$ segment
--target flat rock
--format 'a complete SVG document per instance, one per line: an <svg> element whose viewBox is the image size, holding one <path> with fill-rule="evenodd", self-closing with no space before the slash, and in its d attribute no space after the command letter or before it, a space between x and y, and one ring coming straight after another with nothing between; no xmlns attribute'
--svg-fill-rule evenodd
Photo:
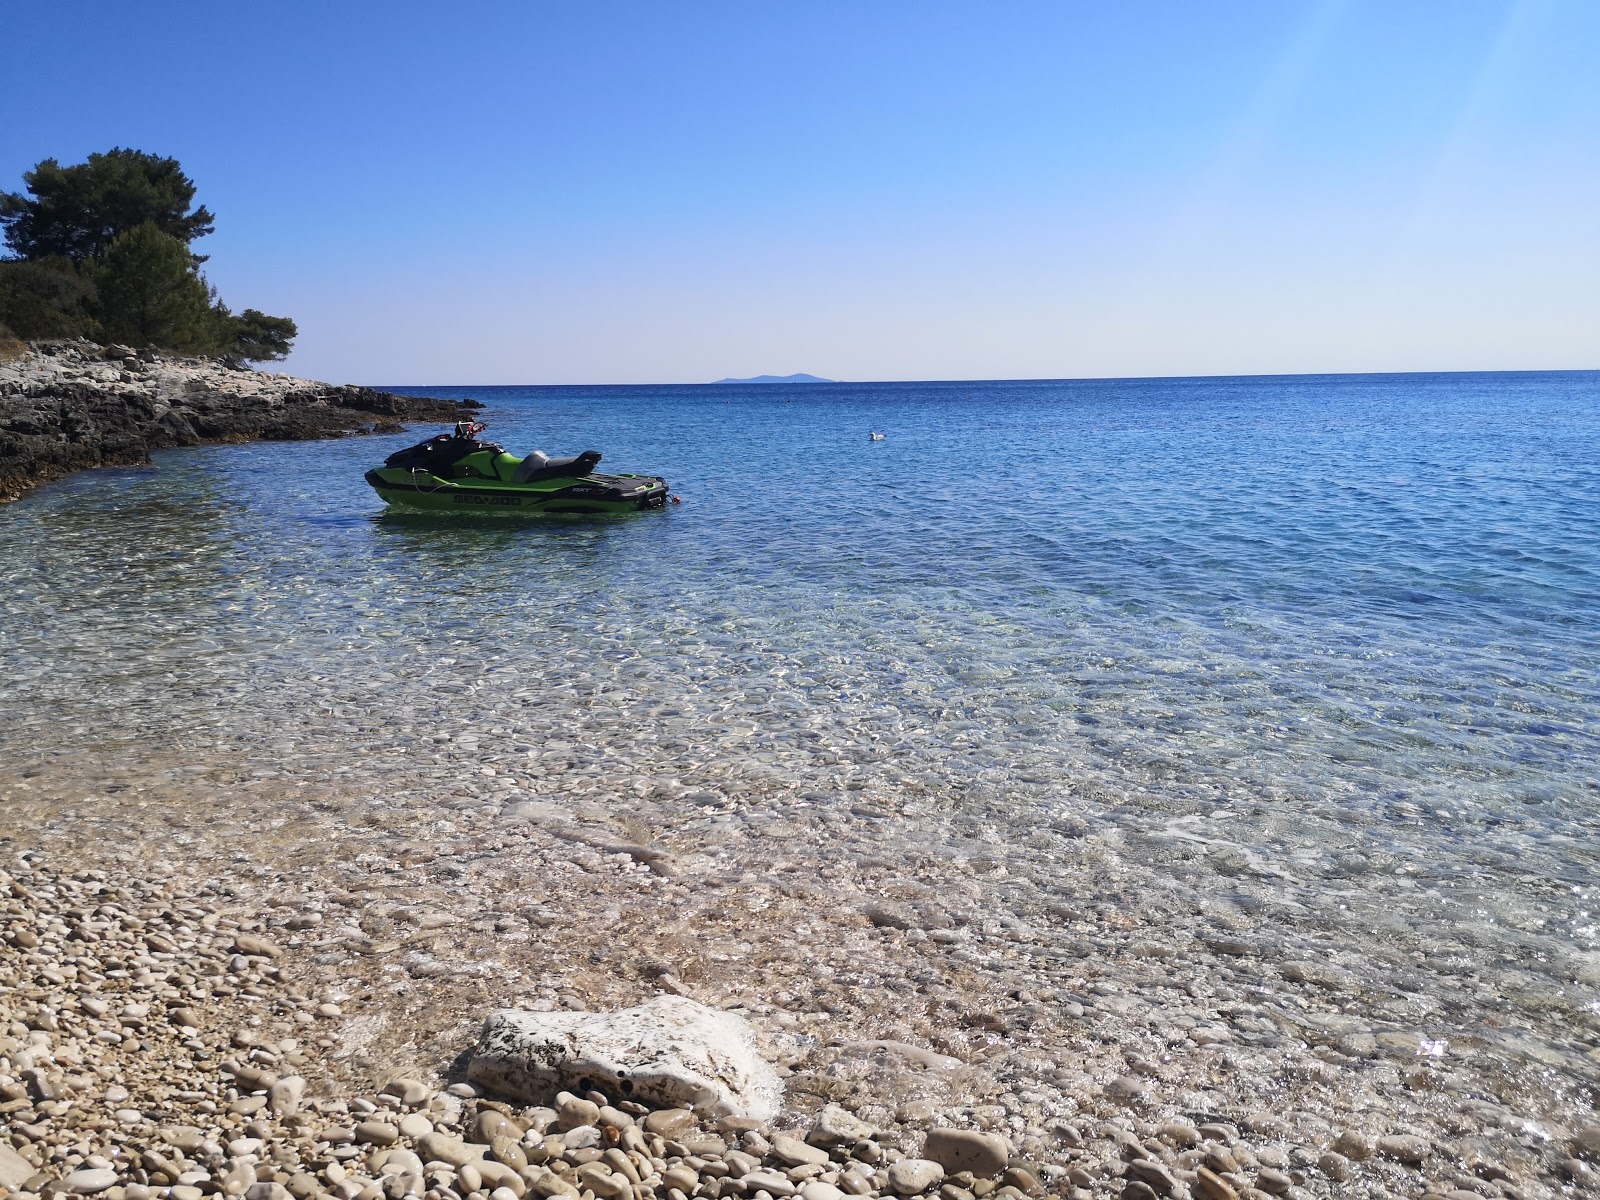
<svg viewBox="0 0 1600 1200"><path fill-rule="evenodd" d="M873 1138L877 1132L876 1128L835 1104L828 1104L819 1111L807 1139L813 1145L825 1148L848 1145Z"/></svg>
<svg viewBox="0 0 1600 1200"><path fill-rule="evenodd" d="M610 1013L498 1010L488 1018L468 1065L467 1078L475 1085L522 1102L542 1102L559 1089L596 1087L607 1094L654 1106L688 1108L706 1116L748 1116L766 1122L778 1114L783 1088L776 1071L757 1052L749 1025L739 1017L677 996L665 995L633 1008Z"/></svg>
<svg viewBox="0 0 1600 1200"><path fill-rule="evenodd" d="M1378 1140L1376 1149L1379 1155L1409 1165L1419 1165L1431 1152L1431 1147L1427 1140L1419 1136L1402 1134L1383 1137Z"/></svg>
<svg viewBox="0 0 1600 1200"><path fill-rule="evenodd" d="M90 1195L106 1190L115 1185L117 1178L115 1170L108 1168L83 1168L69 1173L64 1180L67 1190L85 1195Z"/></svg>
<svg viewBox="0 0 1600 1200"><path fill-rule="evenodd" d="M796 1167L811 1164L826 1164L829 1160L828 1151L786 1135L777 1135L771 1140L772 1154L788 1167Z"/></svg>
<svg viewBox="0 0 1600 1200"><path fill-rule="evenodd" d="M922 1156L938 1163L950 1174L966 1171L977 1177L995 1176L1005 1169L1010 1156L1010 1148L1005 1138L996 1134L948 1128L935 1128L928 1133Z"/></svg>
<svg viewBox="0 0 1600 1200"><path fill-rule="evenodd" d="M23 1190L24 1183L37 1173L37 1169L6 1143L0 1141L0 1187L13 1192Z"/></svg>
<svg viewBox="0 0 1600 1200"><path fill-rule="evenodd" d="M454 1167L459 1167L482 1158L483 1147L477 1146L468 1147L462 1140L434 1131L418 1139L418 1152L424 1162L439 1161Z"/></svg>

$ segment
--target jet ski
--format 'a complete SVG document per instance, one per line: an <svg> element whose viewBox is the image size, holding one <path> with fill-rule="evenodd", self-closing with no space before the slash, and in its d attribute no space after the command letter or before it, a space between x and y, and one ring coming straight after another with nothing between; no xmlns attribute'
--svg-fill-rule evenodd
<svg viewBox="0 0 1600 1200"><path fill-rule="evenodd" d="M488 424L462 420L451 433L439 435L389 456L381 467L367 471L364 477L386 503L420 510L567 513L620 513L664 508L669 501L668 482L658 477L633 474L602 474L595 471L603 455L590 449L572 457L552 458L537 450L520 459L495 443L479 440Z"/></svg>

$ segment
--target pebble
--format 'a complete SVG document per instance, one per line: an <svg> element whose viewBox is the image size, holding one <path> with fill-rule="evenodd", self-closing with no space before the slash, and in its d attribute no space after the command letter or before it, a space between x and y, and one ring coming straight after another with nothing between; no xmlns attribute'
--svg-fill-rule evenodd
<svg viewBox="0 0 1600 1200"><path fill-rule="evenodd" d="M1256 1179L1256 1188L1271 1195L1287 1195L1294 1183L1289 1175L1279 1169L1271 1167L1264 1167L1258 1173Z"/></svg>
<svg viewBox="0 0 1600 1200"><path fill-rule="evenodd" d="M393 1125L380 1121L368 1121L357 1125L354 1130L355 1138L358 1142L384 1147L395 1145L399 1138L399 1132Z"/></svg>
<svg viewBox="0 0 1600 1200"><path fill-rule="evenodd" d="M475 1149L470 1148L461 1140L436 1131L426 1135L418 1140L418 1152L425 1162L432 1161L439 1161L458 1168L470 1162L478 1160L480 1156Z"/></svg>
<svg viewBox="0 0 1600 1200"><path fill-rule="evenodd" d="M942 1182L945 1176L945 1170L939 1163L923 1158L906 1158L890 1164L888 1171L889 1188L901 1196L912 1196L926 1191Z"/></svg>
<svg viewBox="0 0 1600 1200"><path fill-rule="evenodd" d="M829 1153L824 1149L810 1145L793 1137L778 1134L770 1141L771 1151L781 1162L790 1167L796 1167L808 1164L825 1164L829 1162Z"/></svg>
<svg viewBox="0 0 1600 1200"><path fill-rule="evenodd" d="M107 1190L117 1183L116 1171L108 1167L79 1169L68 1174L63 1181L67 1190L85 1195L91 1195Z"/></svg>
<svg viewBox="0 0 1600 1200"><path fill-rule="evenodd" d="M1155 1159L1145 1158L1131 1161L1127 1164L1126 1171L1128 1177L1145 1183L1157 1196L1172 1196L1176 1190L1176 1182L1165 1166Z"/></svg>
<svg viewBox="0 0 1600 1200"><path fill-rule="evenodd" d="M473 1122L468 1140L479 1143L490 1144L497 1138L505 1137L514 1141L520 1140L523 1131L517 1124L503 1114L492 1109L482 1109Z"/></svg>
<svg viewBox="0 0 1600 1200"><path fill-rule="evenodd" d="M826 1104L817 1113L807 1140L817 1146L829 1149L839 1146L848 1146L874 1138L878 1132L875 1127L836 1104Z"/></svg>
<svg viewBox="0 0 1600 1200"><path fill-rule="evenodd" d="M1200 1166L1195 1170L1194 1192L1204 1200L1237 1200L1238 1193L1233 1186L1208 1167Z"/></svg>
<svg viewBox="0 0 1600 1200"><path fill-rule="evenodd" d="M1378 1154L1407 1165L1420 1165L1431 1152L1431 1146L1425 1138L1414 1135L1397 1134L1383 1137L1378 1140L1376 1148Z"/></svg>
<svg viewBox="0 0 1600 1200"><path fill-rule="evenodd" d="M966 1172L979 1177L995 1176L1004 1170L1010 1157L1010 1147L1005 1138L997 1134L949 1128L934 1128L927 1134L922 1157L938 1163L950 1174Z"/></svg>
<svg viewBox="0 0 1600 1200"><path fill-rule="evenodd" d="M694 1113L687 1109L676 1108L655 1110L645 1115L643 1122L646 1131L669 1139L674 1138L696 1127L698 1123Z"/></svg>
<svg viewBox="0 0 1600 1200"><path fill-rule="evenodd" d="M1352 1160L1359 1162L1368 1160L1373 1156L1374 1148L1372 1140L1364 1134L1356 1130L1344 1130L1333 1143L1333 1150Z"/></svg>

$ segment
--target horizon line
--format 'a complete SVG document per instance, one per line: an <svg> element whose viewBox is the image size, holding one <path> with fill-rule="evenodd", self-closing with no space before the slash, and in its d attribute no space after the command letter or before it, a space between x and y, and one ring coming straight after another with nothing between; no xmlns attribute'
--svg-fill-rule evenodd
<svg viewBox="0 0 1600 1200"><path fill-rule="evenodd" d="M796 388L881 385L888 384L1023 383L1131 382L1248 379L1292 379L1456 375L1600 374L1598 366L1585 368L1519 368L1386 371L1323 371L1214 374L932 378L922 379L842 379L765 383L748 383L733 379L685 381L566 383L421 383L393 384L366 383L358 385L389 391L405 387L436 388L474 388L585 387L606 388L629 387L723 387L742 383L746 386L782 390Z"/></svg>

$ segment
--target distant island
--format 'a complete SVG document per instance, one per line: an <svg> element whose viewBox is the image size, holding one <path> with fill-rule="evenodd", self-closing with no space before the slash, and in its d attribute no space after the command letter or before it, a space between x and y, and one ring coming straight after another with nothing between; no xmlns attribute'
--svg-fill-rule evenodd
<svg viewBox="0 0 1600 1200"><path fill-rule="evenodd" d="M715 382L721 384L772 384L795 383L830 383L834 380L803 373L798 373L786 376L763 375L747 378L725 378Z"/></svg>

